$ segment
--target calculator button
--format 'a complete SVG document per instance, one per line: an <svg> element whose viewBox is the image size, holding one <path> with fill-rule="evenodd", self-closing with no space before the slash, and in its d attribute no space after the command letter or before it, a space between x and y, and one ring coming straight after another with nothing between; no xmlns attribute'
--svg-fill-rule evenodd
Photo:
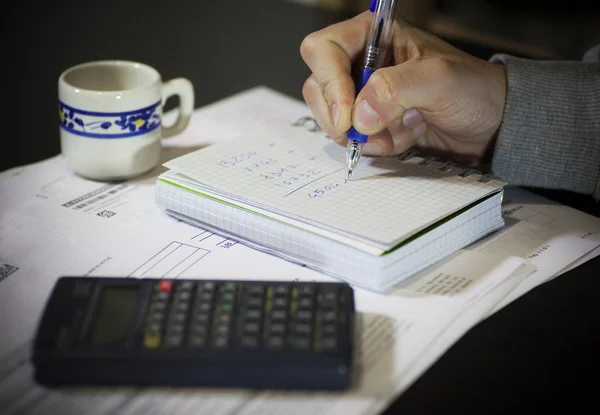
<svg viewBox="0 0 600 415"><path fill-rule="evenodd" d="M312 330L312 326L308 324L298 324L294 327L293 331L298 334L302 334L306 335L310 334Z"/></svg>
<svg viewBox="0 0 600 415"><path fill-rule="evenodd" d="M232 282L227 282L223 284L223 289L226 291L235 291L236 287L236 284Z"/></svg>
<svg viewBox="0 0 600 415"><path fill-rule="evenodd" d="M198 305L196 309L199 312L204 313L208 313L211 309L211 304L207 303L202 303Z"/></svg>
<svg viewBox="0 0 600 415"><path fill-rule="evenodd" d="M171 280L161 280L158 284L157 289L158 287L158 291L163 292L170 292L172 289L173 285L173 281Z"/></svg>
<svg viewBox="0 0 600 415"><path fill-rule="evenodd" d="M229 340L227 336L218 336L214 338L213 342L213 346L216 348L225 348L228 346Z"/></svg>
<svg viewBox="0 0 600 415"><path fill-rule="evenodd" d="M213 297L213 293L209 291L207 292L202 292L202 293L198 295L197 299L201 302L205 302L209 303L211 302Z"/></svg>
<svg viewBox="0 0 600 415"><path fill-rule="evenodd" d="M310 348L310 342L308 338L306 337L297 337L293 338L290 338L289 342L292 349L301 350L306 350Z"/></svg>
<svg viewBox="0 0 600 415"><path fill-rule="evenodd" d="M189 347L194 348L201 348L205 346L206 344L206 337L202 335L193 335L191 336L190 336L188 344L189 344Z"/></svg>
<svg viewBox="0 0 600 415"><path fill-rule="evenodd" d="M183 313L187 312L190 307L190 303L188 302L178 302L173 305L173 309L177 312L179 312Z"/></svg>
<svg viewBox="0 0 600 415"><path fill-rule="evenodd" d="M187 316L186 314L181 312L176 312L178 313L173 313L170 318L170 322L173 323L181 323L185 322Z"/></svg>
<svg viewBox="0 0 600 415"><path fill-rule="evenodd" d="M221 302L224 303L232 303L234 300L234 293L230 292L225 292L220 299Z"/></svg>
<svg viewBox="0 0 600 415"><path fill-rule="evenodd" d="M150 311L153 312L164 312L166 309L167 304L163 301L155 301L157 302L152 302L150 305Z"/></svg>
<svg viewBox="0 0 600 415"><path fill-rule="evenodd" d="M245 336L240 339L240 347L247 348L257 348L259 344L259 342L258 337L254 336Z"/></svg>
<svg viewBox="0 0 600 415"><path fill-rule="evenodd" d="M302 310L300 312L299 310L296 316L298 320L303 321L310 321L312 318L312 311Z"/></svg>
<svg viewBox="0 0 600 415"><path fill-rule="evenodd" d="M197 313L193 315L191 321L194 323L207 323L209 320L209 315L206 313Z"/></svg>
<svg viewBox="0 0 600 415"><path fill-rule="evenodd" d="M168 326L167 331L170 333L183 333L184 329L183 325L181 324L175 324Z"/></svg>
<svg viewBox="0 0 600 415"><path fill-rule="evenodd" d="M159 347L161 342L161 334L157 332L153 332L151 333L147 333L144 338L144 346L147 348L154 349Z"/></svg>
<svg viewBox="0 0 600 415"><path fill-rule="evenodd" d="M230 329L228 325L217 325L213 330L215 334L216 335L228 336L229 332Z"/></svg>
<svg viewBox="0 0 600 415"><path fill-rule="evenodd" d="M165 317L165 313L161 312L153 312L149 314L148 319L149 322L159 322L163 321L164 317Z"/></svg>
<svg viewBox="0 0 600 415"><path fill-rule="evenodd" d="M313 304L313 300L310 298L301 298L297 303L299 308L308 308L308 309L312 308Z"/></svg>
<svg viewBox="0 0 600 415"><path fill-rule="evenodd" d="M181 346L183 337L181 334L171 334L173 335L168 335L165 341L165 346L168 347L177 347Z"/></svg>
<svg viewBox="0 0 600 415"><path fill-rule="evenodd" d="M245 333L254 334L258 333L260 331L260 327L259 323L253 322L248 322L243 325L243 329Z"/></svg>
<svg viewBox="0 0 600 415"><path fill-rule="evenodd" d="M270 316L272 320L285 320L287 315L286 311L282 310L273 310Z"/></svg>
<svg viewBox="0 0 600 415"><path fill-rule="evenodd" d="M328 311L328 312L323 313L323 321L326 322L331 323L335 323L337 315L336 312L332 311Z"/></svg>
<svg viewBox="0 0 600 415"><path fill-rule="evenodd" d="M314 293L314 286L312 285L303 284L298 286L298 292L300 296L305 297L312 297Z"/></svg>
<svg viewBox="0 0 600 415"><path fill-rule="evenodd" d="M276 296L287 296L289 292L290 287L287 285L277 285L273 287L273 291Z"/></svg>
<svg viewBox="0 0 600 415"><path fill-rule="evenodd" d="M147 332L161 332L163 327L162 328L162 324L158 323L152 323L147 326Z"/></svg>
<svg viewBox="0 0 600 415"><path fill-rule="evenodd" d="M152 301L154 302L159 301L167 301L169 298L170 297L169 292L161 291L163 292L159 292L155 293L152 297Z"/></svg>
<svg viewBox="0 0 600 415"><path fill-rule="evenodd" d="M245 312L244 316L246 320L260 320L261 316L262 318L262 314L261 310L254 309L250 309Z"/></svg>
<svg viewBox="0 0 600 415"><path fill-rule="evenodd" d="M274 308L287 308L288 304L288 300L285 298L275 298L272 303Z"/></svg>
<svg viewBox="0 0 600 415"><path fill-rule="evenodd" d="M208 329L206 325L202 324L193 324L191 325L190 326L190 334L193 335L204 335L207 333Z"/></svg>
<svg viewBox="0 0 600 415"><path fill-rule="evenodd" d="M281 323L275 323L268 326L267 325L267 330L269 334L283 334L285 331L285 325Z"/></svg>
<svg viewBox="0 0 600 415"><path fill-rule="evenodd" d="M259 297L250 297L245 301L245 305L250 308L250 307L255 308L262 308L263 306L263 299Z"/></svg>
<svg viewBox="0 0 600 415"><path fill-rule="evenodd" d="M175 294L174 301L189 301L191 297L191 293L189 292L179 292Z"/></svg>
<svg viewBox="0 0 600 415"><path fill-rule="evenodd" d="M335 335L337 330L336 331L336 326L331 324L327 324L323 326L322 330L323 334L330 335Z"/></svg>
<svg viewBox="0 0 600 415"><path fill-rule="evenodd" d="M176 288L176 291L183 292L189 292L193 289L194 285L194 283L190 281L182 281L184 282L179 282L179 283Z"/></svg>
<svg viewBox="0 0 600 415"><path fill-rule="evenodd" d="M280 336L271 336L273 337L268 337L265 341L265 347L268 349L279 349L283 348L284 344L284 338Z"/></svg>
<svg viewBox="0 0 600 415"><path fill-rule="evenodd" d="M323 351L334 351L337 347L337 342L336 338L332 337L326 337L328 338L323 338L321 346Z"/></svg>
<svg viewBox="0 0 600 415"><path fill-rule="evenodd" d="M266 294L267 299L269 299L269 300L273 297L274 293L274 290L272 286L268 286L270 287L267 287Z"/></svg>
<svg viewBox="0 0 600 415"><path fill-rule="evenodd" d="M247 286L246 290L249 295L256 296L260 296L262 297L264 293L264 286L262 285L251 285Z"/></svg>
<svg viewBox="0 0 600 415"><path fill-rule="evenodd" d="M230 313L224 313L217 315L214 320L215 324L228 324L232 319L232 317Z"/></svg>
<svg viewBox="0 0 600 415"><path fill-rule="evenodd" d="M297 305L296 301L293 300L290 304L289 310L292 317L293 319L295 316L295 314L297 310Z"/></svg>
<svg viewBox="0 0 600 415"><path fill-rule="evenodd" d="M215 289L215 284L212 282L202 282L204 283L199 283L197 287L197 292L198 294L203 293L212 293Z"/></svg>
<svg viewBox="0 0 600 415"><path fill-rule="evenodd" d="M323 308L330 309L334 308L333 309L337 308L337 296L335 292L326 292L319 296L319 306Z"/></svg>

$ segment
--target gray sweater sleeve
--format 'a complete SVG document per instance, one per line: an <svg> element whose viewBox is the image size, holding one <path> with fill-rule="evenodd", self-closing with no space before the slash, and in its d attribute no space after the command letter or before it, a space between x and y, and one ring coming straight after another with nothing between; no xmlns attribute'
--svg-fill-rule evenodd
<svg viewBox="0 0 600 415"><path fill-rule="evenodd" d="M600 200L600 45L587 52L582 61L540 61L518 58L501 54L494 55L489 61L505 65L507 73L507 94L503 118L497 138L491 165L492 172L510 185L566 190L593 195L594 199Z"/></svg>

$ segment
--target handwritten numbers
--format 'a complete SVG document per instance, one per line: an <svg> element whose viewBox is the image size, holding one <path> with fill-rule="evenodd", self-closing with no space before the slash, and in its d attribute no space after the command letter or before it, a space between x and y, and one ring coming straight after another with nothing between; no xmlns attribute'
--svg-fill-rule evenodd
<svg viewBox="0 0 600 415"><path fill-rule="evenodd" d="M230 167L234 167L236 165L253 157L257 154L255 151L250 151L245 153L241 153L237 155L232 156L218 162L216 163L219 165L226 168Z"/></svg>
<svg viewBox="0 0 600 415"><path fill-rule="evenodd" d="M308 193L308 197L312 199L315 198L320 197L333 190L347 183L348 183L348 179L344 179L342 182L336 183L330 183L320 188L318 188Z"/></svg>

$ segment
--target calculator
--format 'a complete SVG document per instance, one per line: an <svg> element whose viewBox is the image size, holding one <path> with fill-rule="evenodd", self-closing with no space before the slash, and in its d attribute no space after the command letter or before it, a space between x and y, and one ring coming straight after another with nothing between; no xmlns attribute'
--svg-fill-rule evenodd
<svg viewBox="0 0 600 415"><path fill-rule="evenodd" d="M353 288L344 282L315 282L129 278L64 276L58 279L48 299L36 332L32 357L35 382L51 387L70 386L167 386L269 389L343 390L350 386L355 339L355 310Z"/></svg>

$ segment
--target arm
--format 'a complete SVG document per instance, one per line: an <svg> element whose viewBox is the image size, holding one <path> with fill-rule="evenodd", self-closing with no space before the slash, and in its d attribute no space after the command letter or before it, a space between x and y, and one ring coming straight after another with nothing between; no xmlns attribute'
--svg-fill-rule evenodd
<svg viewBox="0 0 600 415"><path fill-rule="evenodd" d="M492 172L513 185L560 189L593 195L596 200L600 200L600 45L585 54L583 62L569 61L535 61L497 54L491 58L491 62L504 65L507 73L507 93L503 119L500 127L492 160Z"/></svg>

